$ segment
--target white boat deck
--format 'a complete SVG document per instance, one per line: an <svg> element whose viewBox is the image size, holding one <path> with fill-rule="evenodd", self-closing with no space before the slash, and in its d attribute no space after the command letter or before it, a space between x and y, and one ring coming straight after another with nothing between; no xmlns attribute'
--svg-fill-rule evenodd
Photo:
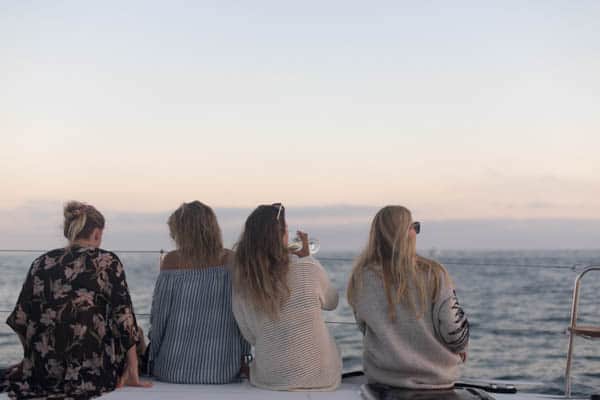
<svg viewBox="0 0 600 400"><path fill-rule="evenodd" d="M303 399L344 400L361 399L360 383L344 382L336 391L320 392L316 391L296 392L272 391L260 389L252 386L247 382L222 385L192 385L172 384L154 381L154 386L150 388L138 388L126 387L104 395L100 399L115 400L162 400L169 399L194 400L203 399L260 400L277 399L281 400L294 399L298 400ZM502 394L491 393L496 400L515 400L564 399L564 396L555 396L530 393ZM0 394L0 400L8 399L7 394Z"/></svg>
<svg viewBox="0 0 600 400"><path fill-rule="evenodd" d="M307 392L294 392L272 391L256 388L247 382L222 385L191 385L169 384L155 381L153 387L149 389L133 388L124 388L103 396L102 399L118 400L123 399L133 400L169 399L169 398L186 400L191 399L242 399L246 400L253 399L259 400L266 399L327 399L331 400L360 399L360 384L342 384L336 391L322 392L313 391Z"/></svg>
<svg viewBox="0 0 600 400"><path fill-rule="evenodd" d="M150 389L132 388L123 388L101 397L104 399L117 400L126 399L130 400L179 399L185 400L212 399L232 399L257 400L280 399L333 400L337 399L342 400L362 399L360 387L361 383L342 383L336 391L320 392L316 391L296 392L270 391L257 388L252 386L247 382L223 385L188 385L170 384L159 382L154 382L154 386ZM563 396L553 396L528 393L504 394L490 393L497 400L565 399Z"/></svg>

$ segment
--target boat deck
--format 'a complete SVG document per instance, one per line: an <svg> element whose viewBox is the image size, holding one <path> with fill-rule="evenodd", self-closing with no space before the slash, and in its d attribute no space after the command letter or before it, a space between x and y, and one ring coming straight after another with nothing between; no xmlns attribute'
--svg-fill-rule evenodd
<svg viewBox="0 0 600 400"><path fill-rule="evenodd" d="M287 392L263 390L252 386L247 382L237 384L219 385L188 385L168 384L157 381L151 389L129 388L120 389L101 398L116 400L126 399L131 400L138 399L143 400L166 399L173 398L185 400L190 399L242 399L246 400L253 399L259 400L264 399L300 399L313 400L317 399L328 400L338 399L342 400L361 399L360 383L343 383L336 391L322 392L313 391L305 392ZM496 400L517 400L554 399L562 397L521 393L515 394L491 394Z"/></svg>
<svg viewBox="0 0 600 400"><path fill-rule="evenodd" d="M343 382L337 390L325 392L312 391L298 392L270 391L257 388L250 385L247 381L240 383L221 385L194 385L172 384L154 381L154 386L150 388L138 388L126 387L104 395L100 399L113 400L161 400L170 399L193 400L204 399L259 400L280 399L341 400L363 399L361 395L361 383L355 382ZM490 396L498 400L515 400L564 399L564 396L556 396L527 393L505 394L494 393ZM0 400L9 399L5 393L0 394Z"/></svg>

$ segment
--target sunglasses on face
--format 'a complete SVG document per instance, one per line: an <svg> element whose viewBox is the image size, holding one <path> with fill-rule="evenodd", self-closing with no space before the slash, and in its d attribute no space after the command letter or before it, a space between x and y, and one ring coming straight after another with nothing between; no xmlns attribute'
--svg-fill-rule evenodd
<svg viewBox="0 0 600 400"><path fill-rule="evenodd" d="M411 224L411 228L414 229L415 233L418 234L420 233L421 225L421 223L417 221L416 221Z"/></svg>

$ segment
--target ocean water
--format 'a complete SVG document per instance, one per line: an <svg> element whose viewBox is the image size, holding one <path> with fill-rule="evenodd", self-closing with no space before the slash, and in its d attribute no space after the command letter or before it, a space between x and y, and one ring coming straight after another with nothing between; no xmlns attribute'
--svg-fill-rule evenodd
<svg viewBox="0 0 600 400"><path fill-rule="evenodd" d="M565 333L569 320L573 284L576 274L587 264L600 264L600 251L569 251L441 251L422 253L444 263L455 281L459 298L471 324L471 335L468 360L462 371L463 378L484 379L502 379L532 382L526 390L558 395L563 389L568 337ZM340 304L335 311L325 312L325 318L342 351L345 371L361 370L361 336L353 322L352 312L345 298L345 288L355 254L320 252L318 256L340 293ZM125 266L128 283L139 322L147 333L153 287L158 271L158 254L119 254ZM0 253L0 318L4 321L15 302L30 264L37 254L15 253ZM588 394L600 391L600 343L576 337L573 370L574 393ZM600 324L600 275L592 272L584 279L581 294L579 324ZM18 339L3 321L0 325L0 366L5 366L20 360L22 353Z"/></svg>

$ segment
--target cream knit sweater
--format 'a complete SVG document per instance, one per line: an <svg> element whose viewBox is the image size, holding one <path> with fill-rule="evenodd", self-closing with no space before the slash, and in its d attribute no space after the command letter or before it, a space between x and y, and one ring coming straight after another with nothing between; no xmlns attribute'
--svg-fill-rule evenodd
<svg viewBox="0 0 600 400"><path fill-rule="evenodd" d="M338 293L332 286L325 271L319 262L311 257L299 258L291 255L288 277L288 286L290 290L290 298L283 306L278 320L272 320L264 314L256 311L251 304L234 292L233 301L234 316L243 335L254 348L254 360L250 366L250 382L257 387L275 390L333 390L339 385L341 378L341 362L340 355L334 340L325 324L321 310L334 310L338 303Z"/></svg>

